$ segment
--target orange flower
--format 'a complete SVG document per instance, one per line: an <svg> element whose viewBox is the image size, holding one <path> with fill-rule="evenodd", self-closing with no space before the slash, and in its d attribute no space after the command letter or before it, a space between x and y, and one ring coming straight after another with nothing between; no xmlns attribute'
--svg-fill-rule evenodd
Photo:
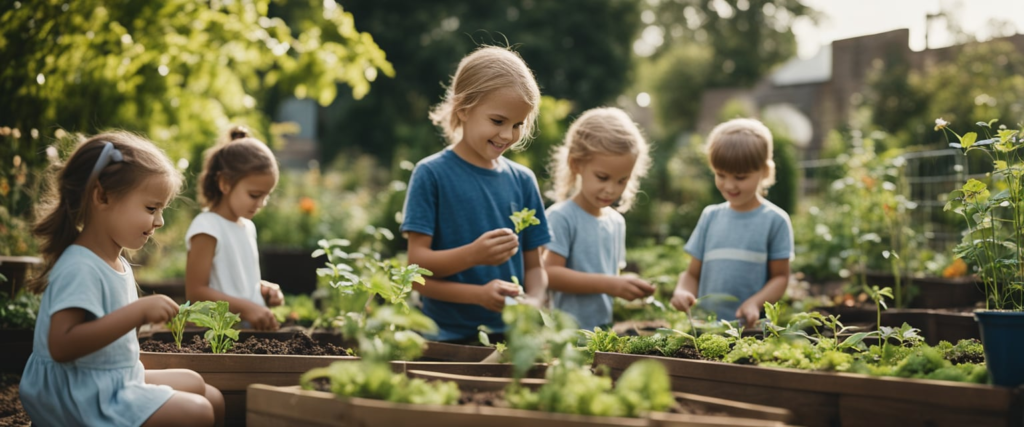
<svg viewBox="0 0 1024 427"><path fill-rule="evenodd" d="M303 197L300 199L299 206L301 211L307 214L312 214L316 207L316 204L314 200L308 197Z"/></svg>
<svg viewBox="0 0 1024 427"><path fill-rule="evenodd" d="M948 266L943 270L942 276L945 278L955 278L964 276L967 272L967 265L961 258L957 258Z"/></svg>
<svg viewBox="0 0 1024 427"><path fill-rule="evenodd" d="M866 188L869 190L873 189L875 184L875 180L869 176L865 175L861 179Z"/></svg>

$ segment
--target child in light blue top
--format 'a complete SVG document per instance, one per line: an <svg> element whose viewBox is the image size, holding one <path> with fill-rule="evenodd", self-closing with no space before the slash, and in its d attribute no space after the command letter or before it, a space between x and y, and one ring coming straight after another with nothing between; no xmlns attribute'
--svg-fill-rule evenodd
<svg viewBox="0 0 1024 427"><path fill-rule="evenodd" d="M532 73L518 55L506 48L482 47L461 60L444 101L430 113L434 123L442 128L452 146L419 162L413 172L407 193L401 230L408 239L408 262L433 271L425 286L416 285L423 302L423 312L437 323L441 332L429 338L445 341L476 341L481 324L500 334L505 328L501 315L507 297L516 297L525 289L527 303L541 305L548 281L540 261L540 247L550 240L544 209L534 174L529 169L503 157L505 151L522 143L534 124L541 96ZM512 229L511 214L522 209L533 209L540 224L527 228L517 235ZM521 281L522 287L512 282L514 277Z"/></svg>
<svg viewBox="0 0 1024 427"><path fill-rule="evenodd" d="M793 247L793 233L789 217L785 212L762 197L767 188L774 183L774 163L772 159L772 135L760 121L749 119L736 119L718 125L710 134L707 149L710 164L715 174L715 185L727 202L706 207L684 249L693 257L687 271L681 274L671 302L675 308L689 312L697 298L713 294L723 294L735 297L735 301L712 297L701 301L699 307L714 313L722 320L738 319L741 325L749 327L754 325L765 302L776 302L782 297L788 284Z"/></svg>
<svg viewBox="0 0 1024 427"><path fill-rule="evenodd" d="M551 243L547 245L544 263L549 279L553 306L574 316L582 329L610 326L612 319L612 297L632 300L650 295L656 290L647 282L639 278L620 276L619 271L625 264L625 222L621 212L629 211L638 189L640 178L645 176L650 165L649 148L638 128L626 113L616 108L594 108L583 113L568 129L564 143L554 151L550 166L556 185L550 196L558 202L547 210L553 236Z"/></svg>
<svg viewBox="0 0 1024 427"><path fill-rule="evenodd" d="M121 255L123 248L139 250L163 223L162 212L181 186L181 176L162 152L147 140L130 133L116 132L98 135L80 144L61 171L50 199L56 201L42 212L33 232L41 239L45 265L43 273L28 284L30 290L43 294L35 328L33 350L20 382L20 397L26 412L37 426L138 426L148 422L163 425L213 425L223 419L223 398L218 390L206 384L197 373L187 370L146 370L140 361L136 327L151 323L165 323L178 312L178 305L162 294L139 298L131 267Z"/></svg>

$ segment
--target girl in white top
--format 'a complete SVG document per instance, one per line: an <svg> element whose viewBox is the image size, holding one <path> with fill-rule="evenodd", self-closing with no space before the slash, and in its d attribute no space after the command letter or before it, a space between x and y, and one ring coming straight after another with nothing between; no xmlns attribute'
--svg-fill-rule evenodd
<svg viewBox="0 0 1024 427"><path fill-rule="evenodd" d="M283 295L277 285L261 280L255 227L251 219L266 203L278 180L278 169L275 157L266 144L250 136L249 130L236 126L229 133L230 140L207 150L203 171L199 178L201 198L206 209L194 219L186 234L186 245L188 252L186 274L186 297L191 301L229 301L231 311L240 315L244 325L260 330L277 330L279 325L268 307L283 304Z"/></svg>
<svg viewBox="0 0 1024 427"><path fill-rule="evenodd" d="M206 384L198 373L186 369L146 370L140 360L136 328L149 323L163 324L178 313L178 305L164 294L139 297L131 268L121 254L124 249L139 250L163 223L162 212L179 190L182 179L165 154L146 139L126 132L100 134L80 144L57 174L39 210L33 233L38 237L45 262L43 272L29 281L29 289L42 295L30 357L20 382L20 398L35 426L116 426L171 425L210 426L223 421L224 402L220 391Z"/></svg>

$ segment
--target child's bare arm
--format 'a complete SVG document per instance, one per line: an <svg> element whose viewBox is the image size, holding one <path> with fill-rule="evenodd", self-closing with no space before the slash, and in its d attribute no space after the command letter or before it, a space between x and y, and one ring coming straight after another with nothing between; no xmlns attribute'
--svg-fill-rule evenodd
<svg viewBox="0 0 1024 427"><path fill-rule="evenodd" d="M444 250L431 250L433 236L408 231L408 255L410 264L416 264L431 271L434 277L447 277L479 265L499 265L507 261L518 251L519 247L518 237L511 229L503 228L485 232L472 243L455 248Z"/></svg>
<svg viewBox="0 0 1024 427"><path fill-rule="evenodd" d="M51 316L50 328L48 332L48 341L51 359L60 363L67 363L92 353L108 345L138 326L151 323L164 323L178 313L178 304L165 295L152 295L140 299L102 317L90 320L88 311L81 308L69 308L58 311Z"/></svg>
<svg viewBox="0 0 1024 427"><path fill-rule="evenodd" d="M699 282L702 266L702 262L697 259L692 259L687 270L681 274L672 298L671 303L676 309L689 312L690 307L696 302L696 296L699 290Z"/></svg>
<svg viewBox="0 0 1024 427"><path fill-rule="evenodd" d="M548 287L553 290L576 294L593 294L602 293L629 300L633 300L653 294L655 288L643 279L620 276L611 276L602 274L579 272L566 267L566 258L549 250L544 258L544 266L548 276Z"/></svg>
<svg viewBox="0 0 1024 427"><path fill-rule="evenodd" d="M737 312L737 318L742 321L746 322L747 326L752 326L756 321L765 302L773 303L778 301L785 293L788 284L790 272L790 263L789 259L782 259L778 260L770 260L768 264L769 268L769 279L759 291L743 302Z"/></svg>
<svg viewBox="0 0 1024 427"><path fill-rule="evenodd" d="M261 330L277 330L279 326L271 311L267 308L246 299L232 296L209 287L209 283L217 241L214 237L207 234L197 234L191 238L187 257L186 276L186 299L190 301L228 301L230 311L240 314L243 320L249 322L253 328Z"/></svg>
<svg viewBox="0 0 1024 427"><path fill-rule="evenodd" d="M539 302L543 303L549 283L549 278L541 261L541 250L538 248L529 251L525 251L523 255L525 277L522 283L527 295Z"/></svg>

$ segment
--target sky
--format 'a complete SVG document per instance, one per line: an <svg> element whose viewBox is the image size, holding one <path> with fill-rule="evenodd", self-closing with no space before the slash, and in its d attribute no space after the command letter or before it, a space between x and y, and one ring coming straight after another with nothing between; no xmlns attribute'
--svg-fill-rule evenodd
<svg viewBox="0 0 1024 427"><path fill-rule="evenodd" d="M810 58L824 45L836 40L884 32L908 27L910 34L909 46L912 50L919 51L925 49L926 15L946 10L965 32L975 35L982 40L1024 32L1024 0L800 0L805 4L819 11L822 16L817 25L801 18L795 22L793 28L798 44L798 55L803 58ZM948 30L943 17L932 21L928 44L932 48L948 46L955 42ZM994 34L988 24L993 17L1011 23L1005 34Z"/></svg>

